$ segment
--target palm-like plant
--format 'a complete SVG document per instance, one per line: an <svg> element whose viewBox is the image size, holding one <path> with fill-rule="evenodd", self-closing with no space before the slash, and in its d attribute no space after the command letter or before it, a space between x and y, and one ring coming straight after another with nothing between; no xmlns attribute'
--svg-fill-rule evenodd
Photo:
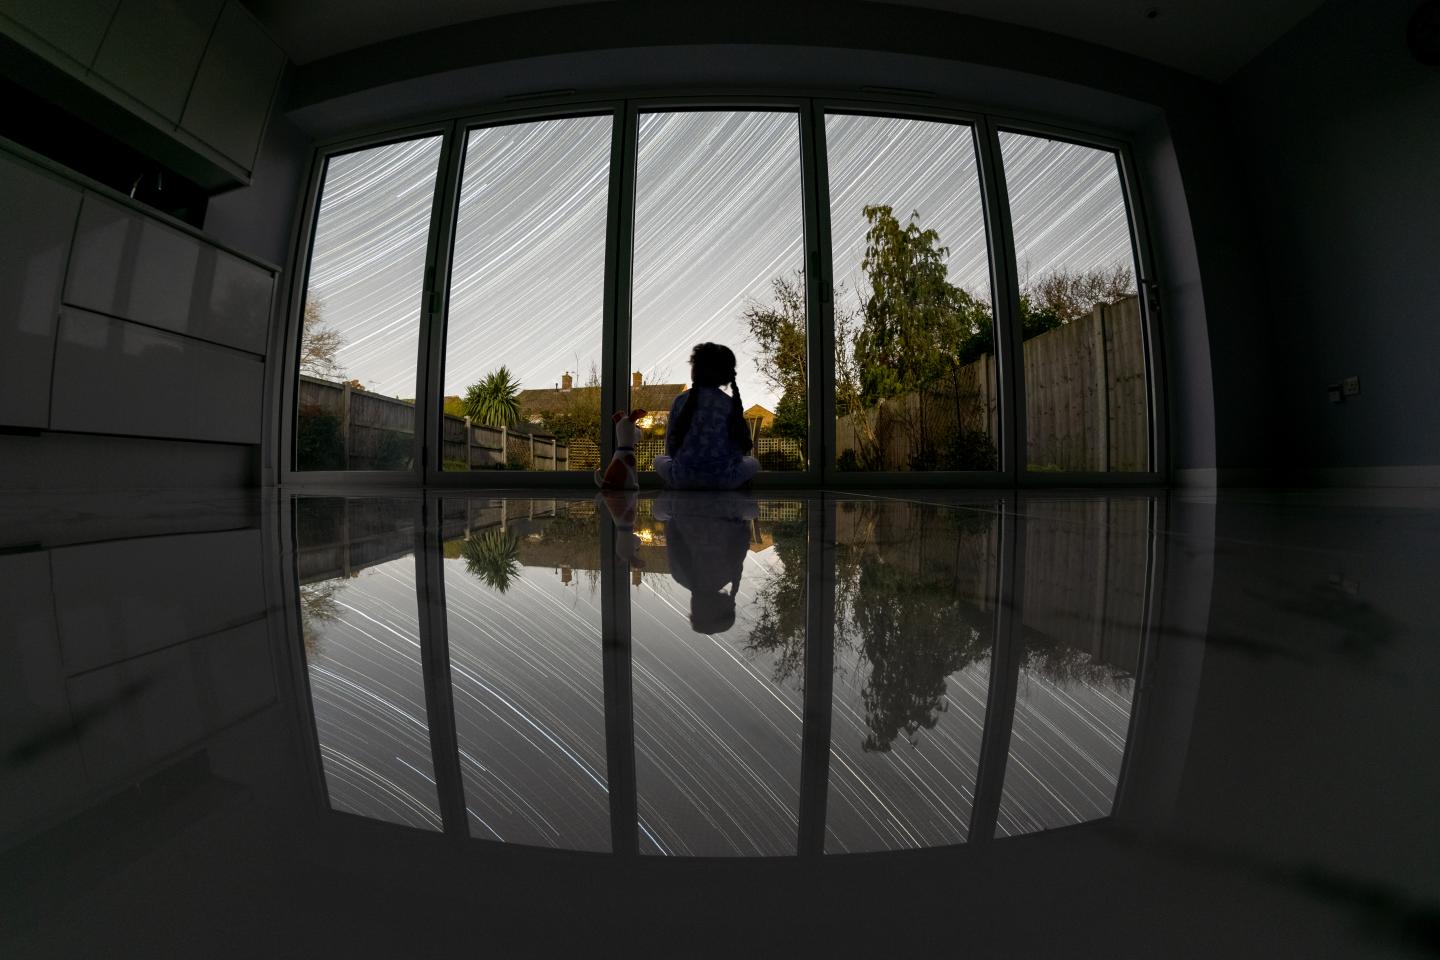
<svg viewBox="0 0 1440 960"><path fill-rule="evenodd" d="M518 399L519 385L506 366L502 366L468 388L464 400L464 408L473 423L494 427L508 426L519 421L519 408Z"/></svg>
<svg viewBox="0 0 1440 960"><path fill-rule="evenodd" d="M499 593L505 592L519 571L519 542L517 537L497 528L489 530L481 536L464 540L461 549L468 572Z"/></svg>

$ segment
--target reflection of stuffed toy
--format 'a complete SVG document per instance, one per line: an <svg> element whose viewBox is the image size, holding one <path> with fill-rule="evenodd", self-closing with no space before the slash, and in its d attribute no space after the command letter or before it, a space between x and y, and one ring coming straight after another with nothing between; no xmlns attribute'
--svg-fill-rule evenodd
<svg viewBox="0 0 1440 960"><path fill-rule="evenodd" d="M634 569L644 568L644 560L636 553L642 541L634 532L638 495L634 490L618 491L607 490L596 495L597 507L602 501L608 510L615 526L615 546L617 558L628 564Z"/></svg>
<svg viewBox="0 0 1440 960"><path fill-rule="evenodd" d="M603 473L599 469L595 473L596 482L602 489L633 490L639 489L635 451L635 443L640 432L635 422L645 415L645 410L636 409L629 412L616 411L611 418L615 424L616 447L610 463Z"/></svg>

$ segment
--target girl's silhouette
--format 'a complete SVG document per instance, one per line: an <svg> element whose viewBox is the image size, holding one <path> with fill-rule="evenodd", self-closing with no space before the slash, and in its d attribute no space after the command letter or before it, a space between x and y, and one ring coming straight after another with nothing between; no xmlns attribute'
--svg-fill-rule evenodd
<svg viewBox="0 0 1440 960"><path fill-rule="evenodd" d="M666 486L678 489L735 489L749 482L759 470L758 462L750 453L752 446L736 381L736 357L728 347L709 342L696 345L691 354L692 388L676 397L669 414L666 441L666 454L655 458L655 468ZM727 383L730 387L729 397L718 388Z"/></svg>

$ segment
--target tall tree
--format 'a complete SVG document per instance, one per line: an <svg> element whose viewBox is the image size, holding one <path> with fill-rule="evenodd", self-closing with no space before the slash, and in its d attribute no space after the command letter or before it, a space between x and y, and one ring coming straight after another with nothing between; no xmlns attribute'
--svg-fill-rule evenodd
<svg viewBox="0 0 1440 960"><path fill-rule="evenodd" d="M771 303L750 302L741 315L757 348L755 365L770 387L780 393L773 430L775 434L803 439L807 433L806 388L807 348L807 315L805 297L805 279L803 271L797 270L790 276L778 276L771 280Z"/></svg>
<svg viewBox="0 0 1440 960"><path fill-rule="evenodd" d="M519 421L519 406L518 399L519 385L506 366L502 366L468 388L464 401L466 413L474 423L495 427L509 426Z"/></svg>
<svg viewBox="0 0 1440 960"><path fill-rule="evenodd" d="M920 228L917 210L903 227L889 206L874 205L863 208L869 226L862 264L869 286L852 355L859 375L860 398L867 407L900 394L923 391L945 373L961 344L963 315L974 301L948 281L947 252L935 230ZM927 423L925 402L917 402L914 436L916 451L928 451L934 446Z"/></svg>
<svg viewBox="0 0 1440 960"><path fill-rule="evenodd" d="M1055 270L1026 285L1024 297L1029 300L1032 312L1052 314L1061 323L1068 323L1092 311L1096 305L1113 303L1136 294L1133 270L1129 265L1118 264L1107 268L1098 268L1086 271Z"/></svg>
<svg viewBox="0 0 1440 960"><path fill-rule="evenodd" d="M313 291L308 291L302 312L302 328L299 361L299 369L302 374L322 378L339 380L344 378L345 370L337 361L337 355L344 342L343 335L336 329L325 324L323 318L323 300Z"/></svg>

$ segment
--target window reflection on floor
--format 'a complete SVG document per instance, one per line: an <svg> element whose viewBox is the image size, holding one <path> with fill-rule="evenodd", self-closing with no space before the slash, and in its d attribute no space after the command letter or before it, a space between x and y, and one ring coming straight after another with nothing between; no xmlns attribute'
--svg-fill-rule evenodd
<svg viewBox="0 0 1440 960"><path fill-rule="evenodd" d="M998 584L999 517L996 512L902 503L857 502L840 504L837 512L836 628L826 853L862 852L955 844L967 840L984 723Z"/></svg>
<svg viewBox="0 0 1440 960"><path fill-rule="evenodd" d="M633 671L636 780L641 853L702 856L767 856L795 854L797 841L805 650L806 507L801 501L755 501L745 495L667 494L654 501L641 501L635 529L645 547L632 597Z"/></svg>
<svg viewBox="0 0 1440 960"><path fill-rule="evenodd" d="M758 499L748 493L670 493L567 499L461 497L428 502L442 528L424 537L438 552L416 570L418 500L297 498L294 502L299 619L325 793L333 810L433 830L442 829L437 779L456 788L455 818L474 839L601 853L635 829L642 854L680 856L792 856L818 838L822 810L825 854L945 847L983 836L1015 836L1109 817L1121 777L1151 593L1155 501L1146 496L1024 499L1013 516L997 502L956 507L880 498L831 501ZM426 673L441 684L448 669L456 742L449 755L433 759ZM1017 610L1001 609L1002 558L1014 550ZM444 617L426 617L418 597L443 597ZM829 682L806 697L806 676L827 676ZM810 591L828 607L811 623ZM428 651L448 649L448 664L428 664ZM802 764L816 774L802 799ZM981 766L986 742L998 751Z"/></svg>
<svg viewBox="0 0 1440 960"><path fill-rule="evenodd" d="M589 501L468 499L445 502L443 565L454 712L469 834L473 837L578 850L609 851L611 843L607 778L599 568L599 531L595 505Z"/></svg>
<svg viewBox="0 0 1440 960"><path fill-rule="evenodd" d="M441 830L424 688L415 582L413 502L306 499L296 503L297 570L299 577L299 611L314 719L329 804L334 810L430 830Z"/></svg>
<svg viewBox="0 0 1440 960"><path fill-rule="evenodd" d="M1004 788L996 829L998 837L1027 833L1103 818L1112 812L1128 732L1144 623L1150 544L1149 530L1151 503L1147 498L1068 501L1027 505L1022 618L1024 641Z"/></svg>

